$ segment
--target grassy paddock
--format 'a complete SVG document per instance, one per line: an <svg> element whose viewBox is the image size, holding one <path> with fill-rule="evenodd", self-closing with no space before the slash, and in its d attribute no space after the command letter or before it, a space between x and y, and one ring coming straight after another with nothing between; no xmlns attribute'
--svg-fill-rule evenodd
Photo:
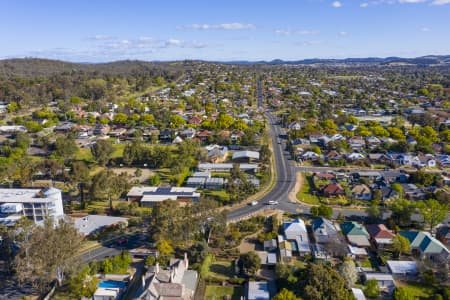
<svg viewBox="0 0 450 300"><path fill-rule="evenodd" d="M219 300L224 299L224 296L231 296L231 300L237 300L241 299L241 296L245 296L244 293L245 292L243 287L227 287L210 285L206 287L205 298L205 299L210 300Z"/></svg>

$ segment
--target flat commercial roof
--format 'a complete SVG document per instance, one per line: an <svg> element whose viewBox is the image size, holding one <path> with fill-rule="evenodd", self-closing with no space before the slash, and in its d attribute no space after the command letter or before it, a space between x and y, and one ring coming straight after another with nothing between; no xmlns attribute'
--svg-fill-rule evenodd
<svg viewBox="0 0 450 300"><path fill-rule="evenodd" d="M48 197L56 193L60 193L60 190L55 189L51 188L47 194L44 189L18 189L0 188L0 203L47 203L52 202L57 199L50 197ZM38 194L41 193L42 195Z"/></svg>

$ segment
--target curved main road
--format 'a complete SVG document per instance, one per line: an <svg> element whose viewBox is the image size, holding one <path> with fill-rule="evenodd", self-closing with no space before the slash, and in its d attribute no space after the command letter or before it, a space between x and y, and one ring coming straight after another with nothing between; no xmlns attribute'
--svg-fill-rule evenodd
<svg viewBox="0 0 450 300"><path fill-rule="evenodd" d="M299 207L297 204L290 203L288 199L288 194L295 185L296 171L292 161L287 159L287 155L282 148L283 143L278 144L278 135L282 132L279 126L275 124L275 120L272 115L268 114L268 118L271 124L270 136L273 144L273 152L277 177L276 183L275 184L271 191L261 198L257 205L242 207L228 213L228 220L236 220L257 212L268 207L268 200L274 200L280 203L272 206L275 208L292 212L296 212Z"/></svg>
<svg viewBox="0 0 450 300"><path fill-rule="evenodd" d="M272 208L294 213L309 213L309 206L290 202L288 195L290 191L294 188L297 170L292 161L288 159L290 156L288 152L284 151L285 145L284 141L279 138L280 133L282 133L281 127L277 124L277 120L268 112L267 117L270 123L270 137L272 141L274 159L277 176L276 182L272 190L260 199L257 205L241 207L230 211L227 216L228 221L235 221L270 207L267 202L271 200L278 201L278 205L272 205ZM334 212L335 217L339 212L346 216L362 217L366 216L365 211L345 209L335 209ZM257 85L257 94L258 108L263 109L263 99L261 81L259 78Z"/></svg>

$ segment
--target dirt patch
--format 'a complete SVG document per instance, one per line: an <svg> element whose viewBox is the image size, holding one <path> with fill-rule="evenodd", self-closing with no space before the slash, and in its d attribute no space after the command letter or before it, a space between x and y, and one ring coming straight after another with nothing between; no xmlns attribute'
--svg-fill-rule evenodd
<svg viewBox="0 0 450 300"><path fill-rule="evenodd" d="M259 231L253 234L248 236L243 239L239 246L239 253L247 253L251 251L255 251L256 242L256 238L258 235L262 230L259 230Z"/></svg>
<svg viewBox="0 0 450 300"><path fill-rule="evenodd" d="M143 183L149 180L150 177L154 174L151 170L147 169L141 169L142 173L141 176L137 177L136 178L135 173L137 168L111 168L110 170L117 174L124 173L124 171L128 175L130 180L137 180L141 183Z"/></svg>
<svg viewBox="0 0 450 300"><path fill-rule="evenodd" d="M294 187L293 190L290 191L288 197L291 202L295 203L299 202L297 200L297 193L301 190L303 183L303 176L302 172L297 172L296 177L296 182Z"/></svg>

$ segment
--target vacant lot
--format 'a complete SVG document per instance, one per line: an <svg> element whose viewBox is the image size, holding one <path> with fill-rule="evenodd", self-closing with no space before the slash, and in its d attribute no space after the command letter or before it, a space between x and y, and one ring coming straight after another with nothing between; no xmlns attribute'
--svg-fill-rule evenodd
<svg viewBox="0 0 450 300"><path fill-rule="evenodd" d="M241 296L245 296L244 293L244 288L242 287L233 287L213 286L208 286L206 287L205 298L207 300L220 300L224 299L224 296L231 296L231 300L240 300Z"/></svg>

